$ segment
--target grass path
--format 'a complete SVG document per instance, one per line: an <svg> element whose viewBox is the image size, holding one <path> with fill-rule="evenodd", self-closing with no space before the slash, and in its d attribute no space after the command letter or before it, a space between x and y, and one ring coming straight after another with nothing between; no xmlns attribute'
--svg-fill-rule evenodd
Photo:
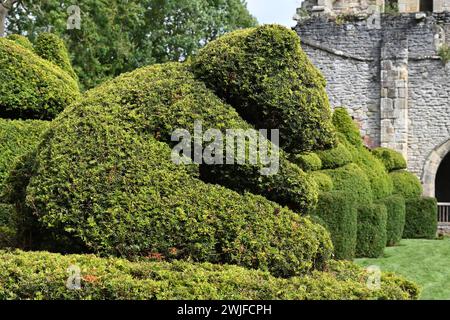
<svg viewBox="0 0 450 320"><path fill-rule="evenodd" d="M417 283L422 289L421 299L441 299L450 300L450 238L443 240L403 240L399 246L395 247L386 248L383 257L375 259L356 259L355 262L365 267L371 265L377 265L384 271L393 271Z"/></svg>

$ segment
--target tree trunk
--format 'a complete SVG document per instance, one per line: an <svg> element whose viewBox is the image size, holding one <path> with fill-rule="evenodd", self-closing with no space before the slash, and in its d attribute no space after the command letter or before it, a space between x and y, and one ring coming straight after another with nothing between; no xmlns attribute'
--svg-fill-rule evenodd
<svg viewBox="0 0 450 320"><path fill-rule="evenodd" d="M6 35L5 28L6 30L6 19L8 14L8 10L2 5L0 3L0 37L5 37Z"/></svg>

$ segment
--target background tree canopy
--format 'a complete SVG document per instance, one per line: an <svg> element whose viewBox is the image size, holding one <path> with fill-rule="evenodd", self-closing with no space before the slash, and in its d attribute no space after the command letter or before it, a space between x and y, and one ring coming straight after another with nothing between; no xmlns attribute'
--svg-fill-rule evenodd
<svg viewBox="0 0 450 320"><path fill-rule="evenodd" d="M225 33L236 29L250 27L257 24L256 20L248 11L244 0L86 0L81 1L65 0L26 0L17 2L8 13L7 33L17 33L27 35L32 41L40 32L54 32L63 38L70 52L73 65L83 89L90 89L105 80L144 65L184 59L195 52L203 45ZM67 30L68 8L75 4L81 8L81 29Z"/></svg>

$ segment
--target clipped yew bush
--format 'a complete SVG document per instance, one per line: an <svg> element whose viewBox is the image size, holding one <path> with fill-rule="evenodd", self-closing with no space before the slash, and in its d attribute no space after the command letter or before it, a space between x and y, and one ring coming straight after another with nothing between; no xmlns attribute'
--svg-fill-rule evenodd
<svg viewBox="0 0 450 320"><path fill-rule="evenodd" d="M405 169L407 168L407 164L405 159L402 154L394 150L387 148L380 147L373 150L372 151L373 155L379 159L383 162L383 164L388 172Z"/></svg>
<svg viewBox="0 0 450 320"><path fill-rule="evenodd" d="M425 198L406 199L406 221L403 234L403 238L410 239L416 239L420 238L427 239L435 239L437 230L437 201L435 198L423 197Z"/></svg>
<svg viewBox="0 0 450 320"><path fill-rule="evenodd" d="M298 167L307 172L313 171L317 171L322 169L322 162L319 156L315 153L304 153L302 154L296 154L289 156L289 160L298 166Z"/></svg>
<svg viewBox="0 0 450 320"><path fill-rule="evenodd" d="M104 259L89 255L72 255L66 256L42 252L4 252L0 253L0 300L12 299L19 300L92 300L203 300L207 299L222 300L331 300L392 299L403 300L418 299L419 290L413 283L401 277L388 273L382 273L380 290L368 290L366 283L369 275L361 268L351 264L333 263L330 267L330 272L315 272L306 276L287 279L276 278L266 272L245 269L237 266L189 263L185 262L131 262L119 259ZM81 271L80 290L71 290L66 287L68 266L78 266Z"/></svg>
<svg viewBox="0 0 450 320"><path fill-rule="evenodd" d="M390 176L393 182L394 188L394 193L402 195L405 199L416 198L420 197L423 192L423 187L418 177L414 174L404 170L395 171L390 173Z"/></svg>
<svg viewBox="0 0 450 320"><path fill-rule="evenodd" d="M405 200L401 195L394 195L379 201L386 206L387 210L387 246L394 246L400 243L405 225L405 217L406 213Z"/></svg>
<svg viewBox="0 0 450 320"><path fill-rule="evenodd" d="M323 172L327 174L332 179L333 185L333 190L341 191L345 192L357 207L372 203L373 201L373 196L371 187L370 182L366 175L364 171L357 166L358 165L352 163L343 167L331 170L324 170Z"/></svg>
<svg viewBox="0 0 450 320"><path fill-rule="evenodd" d="M319 171L314 171L316 172L311 172L310 175L316 184L320 192L327 192L333 190L334 187L333 182L330 176L323 172Z"/></svg>
<svg viewBox="0 0 450 320"><path fill-rule="evenodd" d="M28 38L22 35L16 34L10 34L12 35L8 35L7 39L8 39L15 42L16 44L20 45L25 48L31 51L34 51L34 49L33 45Z"/></svg>
<svg viewBox="0 0 450 320"><path fill-rule="evenodd" d="M0 90L0 118L27 119L52 119L66 107L77 100L80 95L77 83L68 73L53 63L42 58L22 46L8 39L2 38L0 42Z"/></svg>
<svg viewBox="0 0 450 320"><path fill-rule="evenodd" d="M314 214L323 220L325 225L330 233L334 248L335 258L351 260L355 257L355 252L357 236L357 211L351 198L346 192L336 191L322 193L319 197L319 201Z"/></svg>
<svg viewBox="0 0 450 320"><path fill-rule="evenodd" d="M359 129L356 125L352 118L348 113L348 112L345 108L341 107L334 110L332 118L332 122L334 126L339 133L343 134L345 139L352 145L358 147L363 147L362 138Z"/></svg>
<svg viewBox="0 0 450 320"><path fill-rule="evenodd" d="M49 33L40 33L37 37L34 46L34 50L36 54L45 59L52 62L68 73L72 78L77 79L76 75L71 64L68 51L62 39L55 34Z"/></svg>
<svg viewBox="0 0 450 320"><path fill-rule="evenodd" d="M14 208L12 205L0 203L0 248L12 247L16 245L16 232L17 228L16 228Z"/></svg>
<svg viewBox="0 0 450 320"><path fill-rule="evenodd" d="M359 257L376 258L382 256L387 240L387 210L385 205L381 204L369 204L358 208L358 228L357 235L356 256Z"/></svg>
<svg viewBox="0 0 450 320"><path fill-rule="evenodd" d="M339 144L334 148L330 149L316 152L321 161L323 169L333 169L345 166L353 161L352 154L348 150L343 144Z"/></svg>
<svg viewBox="0 0 450 320"><path fill-rule="evenodd" d="M299 153L306 151L326 149L332 147L335 142L331 120L331 112L325 88L325 79L309 60L301 48L299 36L293 31L279 25L265 25L260 27L232 32L207 45L192 60L192 69L197 78L205 82L216 94L234 107L242 117L257 128L270 129L279 129L281 146L286 152Z"/></svg>
<svg viewBox="0 0 450 320"><path fill-rule="evenodd" d="M36 147L39 142L42 132L48 128L50 122L35 120L28 120L24 121L20 120L16 120L0 119L0 195L2 190L4 182L9 171L12 167L15 159L26 153Z"/></svg>

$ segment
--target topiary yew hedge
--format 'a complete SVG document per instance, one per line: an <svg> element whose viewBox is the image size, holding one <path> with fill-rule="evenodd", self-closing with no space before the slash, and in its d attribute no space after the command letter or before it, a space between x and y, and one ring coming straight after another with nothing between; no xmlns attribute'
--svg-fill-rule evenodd
<svg viewBox="0 0 450 320"><path fill-rule="evenodd" d="M119 259L104 259L89 255L72 255L66 256L42 252L0 251L0 300L12 299L19 300L174 300L200 300L205 299L228 300L301 300L398 299L418 299L419 289L412 283L402 278L389 273L382 274L380 290L368 290L366 283L369 275L361 268L347 263L332 262L328 273L314 271L311 275L287 279L276 278L266 272L245 269L237 266L187 263L188 262L131 262ZM66 287L68 276L67 269L72 266L80 268L80 290L71 290Z"/></svg>
<svg viewBox="0 0 450 320"><path fill-rule="evenodd" d="M434 198L423 197L425 198L407 199L406 202L406 222L403 234L403 238L410 239L424 238L425 239L435 239L437 231L437 200Z"/></svg>
<svg viewBox="0 0 450 320"><path fill-rule="evenodd" d="M390 176L393 182L394 188L394 194L402 195L405 199L409 199L418 198L422 195L423 191L422 185L420 181L415 174L409 172L404 170L395 171L390 173Z"/></svg>
<svg viewBox="0 0 450 320"><path fill-rule="evenodd" d="M394 246L400 243L403 233L405 225L406 208L405 203L405 199L400 195L394 195L379 201L386 206L387 210L387 246Z"/></svg>
<svg viewBox="0 0 450 320"><path fill-rule="evenodd" d="M326 149L333 146L335 142L331 121L331 112L325 88L325 79L309 60L301 48L299 36L293 31L277 25L265 25L260 27L230 33L207 45L192 60L192 70L197 78L205 82L216 94L234 107L242 117L257 128L270 129L280 129L280 145L286 152L299 153L306 151Z"/></svg>
<svg viewBox="0 0 450 320"><path fill-rule="evenodd" d="M387 171L390 172L398 170L406 169L407 168L407 164L405 159L402 154L394 150L380 147L373 150L372 149L372 154L376 157L382 161Z"/></svg>
<svg viewBox="0 0 450 320"><path fill-rule="evenodd" d="M358 228L357 235L356 256L359 257L376 258L382 255L387 241L387 208L382 204L369 204L358 209Z"/></svg>
<svg viewBox="0 0 450 320"><path fill-rule="evenodd" d="M76 101L80 95L77 83L68 73L56 65L38 56L25 47L5 38L0 38L0 45L0 95L0 118L25 119L52 119L66 107Z"/></svg>

